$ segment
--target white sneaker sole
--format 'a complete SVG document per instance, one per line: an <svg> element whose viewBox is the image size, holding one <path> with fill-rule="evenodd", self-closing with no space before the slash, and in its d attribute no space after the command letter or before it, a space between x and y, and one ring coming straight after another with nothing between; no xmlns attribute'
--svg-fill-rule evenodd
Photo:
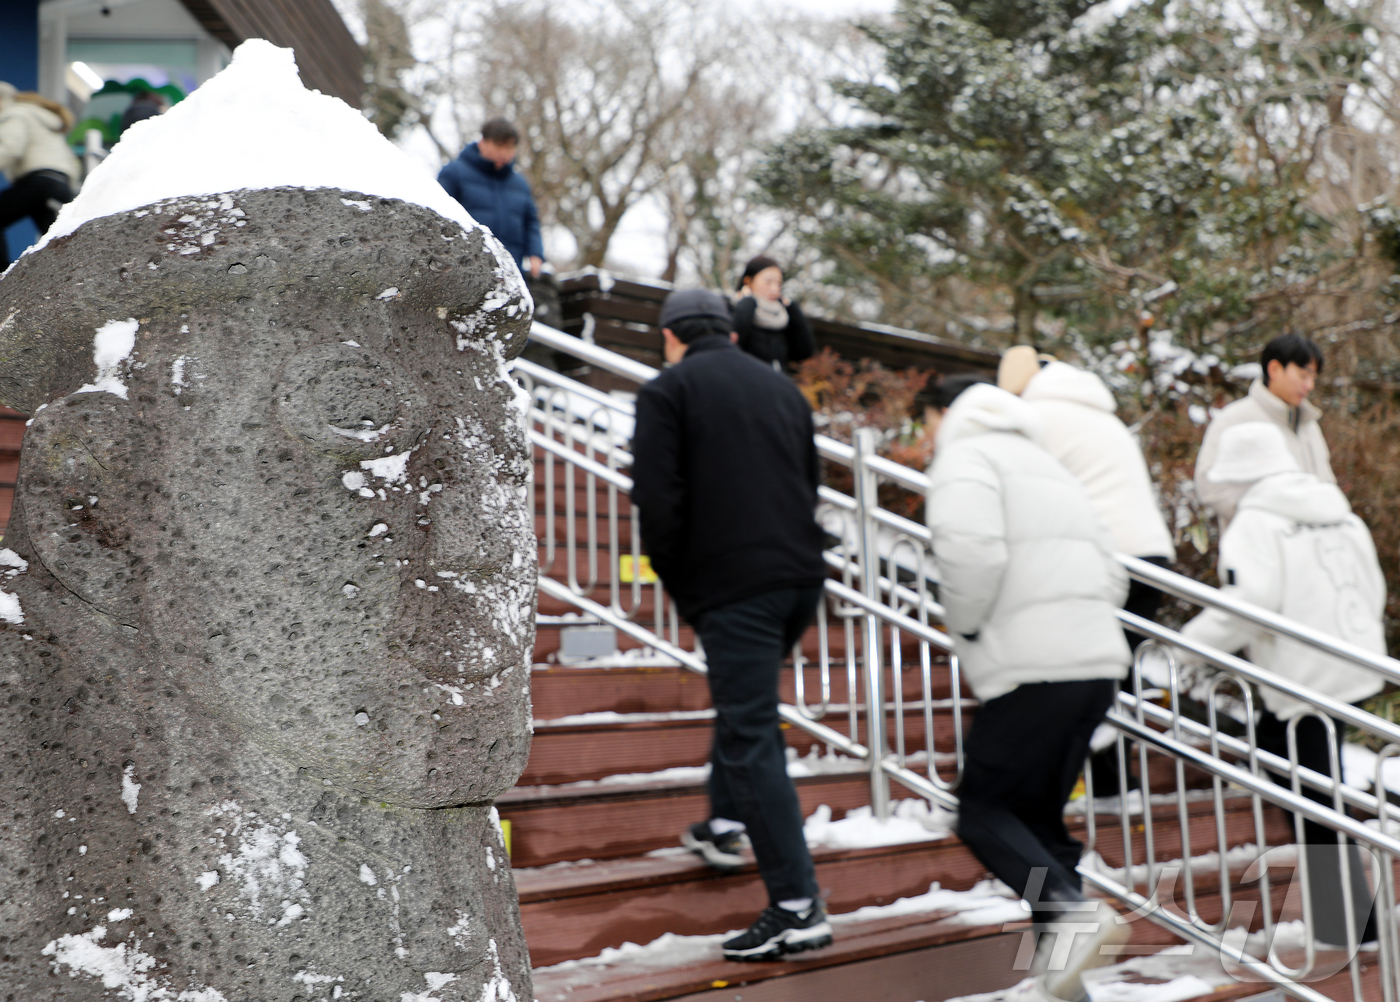
<svg viewBox="0 0 1400 1002"><path fill-rule="evenodd" d="M701 857L710 866L721 871L735 871L743 868L745 861L741 855L722 852L713 843L695 838L688 829L682 832L680 839L682 846Z"/></svg>
<svg viewBox="0 0 1400 1002"><path fill-rule="evenodd" d="M808 928L784 930L764 943L745 950L723 949L725 959L752 961L777 959L783 955L819 949L832 944L832 928L828 920Z"/></svg>

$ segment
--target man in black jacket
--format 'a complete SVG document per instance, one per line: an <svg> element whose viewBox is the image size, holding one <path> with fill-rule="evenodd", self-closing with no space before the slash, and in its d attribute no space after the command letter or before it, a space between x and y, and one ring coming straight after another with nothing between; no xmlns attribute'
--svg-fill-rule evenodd
<svg viewBox="0 0 1400 1002"><path fill-rule="evenodd" d="M821 532L814 515L819 474L810 407L790 381L735 347L729 308L721 296L702 290L686 290L670 294L660 315L669 369L640 389L636 406L633 498L640 510L642 543L682 615L694 625L706 651L716 723L710 782L711 817L682 834L682 843L719 870L742 866L739 844L746 830L771 901L749 930L723 944L727 959L767 959L827 945L832 939L804 837L800 803L786 769L785 745L778 714L778 677L782 659L812 620L825 576Z"/></svg>

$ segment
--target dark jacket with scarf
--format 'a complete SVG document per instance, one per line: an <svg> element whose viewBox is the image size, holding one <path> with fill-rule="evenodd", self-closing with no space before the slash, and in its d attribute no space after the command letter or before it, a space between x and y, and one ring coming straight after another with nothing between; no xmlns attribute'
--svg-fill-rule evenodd
<svg viewBox="0 0 1400 1002"><path fill-rule="evenodd" d="M691 343L683 360L642 387L637 397L632 497L639 507L642 544L682 615L693 622L702 611L772 589L820 583L825 576L822 548L823 534L814 517L819 473L811 410L806 400L788 379L740 351L725 337L708 336Z"/></svg>
<svg viewBox="0 0 1400 1002"><path fill-rule="evenodd" d="M510 163L499 169L481 154L475 142L465 147L460 156L442 168L437 179L445 190L465 208L473 219L490 229L519 266L530 256L544 257L539 219L529 183Z"/></svg>
<svg viewBox="0 0 1400 1002"><path fill-rule="evenodd" d="M778 362L780 367L785 368L787 363L801 361L811 357L817 349L809 323L796 302L786 305L788 325L780 330L764 328L755 323L756 299L752 295L739 298L733 308L733 329L739 336L739 348L766 363Z"/></svg>

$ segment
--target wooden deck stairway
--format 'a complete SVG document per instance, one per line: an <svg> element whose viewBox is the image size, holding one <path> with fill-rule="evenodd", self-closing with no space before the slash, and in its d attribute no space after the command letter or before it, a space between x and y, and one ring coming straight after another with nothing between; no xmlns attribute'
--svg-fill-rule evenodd
<svg viewBox="0 0 1400 1002"><path fill-rule="evenodd" d="M519 786L499 800L500 815L511 822L513 862L539 1002L644 1002L665 999L765 1002L848 999L929 1002L1012 987L1025 976L1016 963L1026 926L1013 901L985 897L989 874L953 834L890 845L858 848L813 845L819 884L837 929L833 946L780 963L734 964L720 958L720 935L746 926L767 902L755 866L728 876L709 869L676 845L680 830L708 814L702 768L709 757L711 726L706 680L681 667L638 660L640 643L618 633L619 656L605 666L560 665L562 619L578 609L542 593L533 674L535 734L531 757ZM856 760L836 761L799 728L786 730L804 814L826 804L835 820L870 803L869 773ZM1193 853L1215 849L1215 821L1205 778L1200 777L1188 815ZM1175 801L1151 806L1157 859L1181 857L1181 830ZM1181 941L1146 919L1137 919L1125 959L1154 953ZM1123 866L1123 840L1116 813L1099 819L1097 847L1107 866ZM1236 797L1227 815L1227 847L1254 841L1250 799ZM1197 914L1212 921L1222 912L1219 877L1203 869L1196 875ZM824 722L845 734L845 671L833 672L830 712ZM952 717L944 713L935 731L934 758L948 775ZM607 606L612 573L600 547L598 578L588 596ZM1290 829L1281 810L1267 809L1269 843L1288 843ZM906 701L920 699L917 652L911 652L903 681ZM1153 758L1152 788L1173 790L1173 762ZM1268 986L1224 981L1211 998L1253 995ZM928 896L931 883L944 891L984 891L977 904ZM936 697L950 695L947 664L935 663ZM1141 816L1131 830L1135 860L1144 858ZM783 700L795 700L791 665L782 677ZM543 486L537 487L537 529L544 540ZM652 622L650 588L634 620ZM840 630L831 631L833 661L844 659ZM909 714L907 734L922 734L922 711ZM621 539L631 533L626 499L619 514ZM805 657L817 657L815 630L803 642ZM1234 887L1237 902L1258 894L1251 885ZM558 578L566 561L558 552L550 574ZM577 511L584 512L583 477L578 478ZM556 512L562 512L563 485L555 484ZM1083 811L1071 828L1085 839ZM588 561L579 531L579 567ZM688 630L681 629L681 646L692 647ZM809 668L808 701L816 674ZM907 749L925 751L917 738Z"/></svg>

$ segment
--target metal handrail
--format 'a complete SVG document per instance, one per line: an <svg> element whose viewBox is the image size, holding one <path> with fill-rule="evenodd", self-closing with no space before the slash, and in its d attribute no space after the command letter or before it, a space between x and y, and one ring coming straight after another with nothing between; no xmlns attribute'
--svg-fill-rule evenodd
<svg viewBox="0 0 1400 1002"><path fill-rule="evenodd" d="M1227 612L1267 631L1299 641L1327 653L1378 672L1400 684L1400 660L1376 654L1233 597L1200 582L1125 554L1115 555L1131 577L1193 603ZM640 383L653 379L660 371L536 322L532 328L532 339ZM872 454L864 458L865 468L891 482L919 493L925 490L927 482L925 473ZM821 456L854 468L856 462L856 448L819 434L815 439ZM870 512L871 517L892 528L928 541L928 528L878 508ZM829 500L828 494L840 494L824 488L822 500ZM848 503L854 509L853 498Z"/></svg>
<svg viewBox="0 0 1400 1002"><path fill-rule="evenodd" d="M1240 969L1307 1002L1322 1002L1324 996L1302 983L1316 963L1310 938L1302 966L1290 966L1274 951L1264 960L1249 956L1229 926L1230 874L1226 859L1226 785L1252 801L1257 847L1266 850L1263 804L1276 805L1338 833L1342 872L1349 870L1348 837L1377 854L1385 869L1373 872L1382 904L1395 901L1395 888L1383 877L1400 851L1400 806L1389 805L1380 770L1387 758L1400 754L1399 726L1145 619L1119 611L1122 624L1165 648L1170 676L1169 703L1159 707L1145 697L1141 655L1132 667L1133 692L1120 692L1107 721L1115 730L1120 772L1117 811L1123 839L1124 880L1081 863L1084 880L1183 938L1208 945ZM821 486L818 498L841 535L824 559L841 577L827 579L818 618L821 703L805 705L807 659L794 651L797 705L781 704L779 717L835 750L867 763L873 813L887 815L891 780L930 802L956 810L955 783L937 774L936 763L949 757L935 750L934 712L952 713L954 761L962 774L962 711L976 703L962 697L957 656L949 657L950 699L933 698L930 667L933 652L952 654L952 639L929 621L941 619L926 527L878 507L877 490L881 480L922 492L925 474L875 455L876 433L863 428L851 446L817 435L818 454L854 470L855 497ZM608 488L609 548L614 567L624 552L617 531L620 494L630 494L633 480L617 468L631 465L609 419L594 429L602 410L632 417L631 405L531 363L516 363L522 378L542 388L529 439L547 456L544 478L552 491L554 462L566 463L569 546L574 547L573 469ZM1375 794L1343 786L1335 753L1330 777L1301 766L1292 739L1288 758L1260 749L1255 741L1251 684L1299 698L1330 729L1336 719L1390 742L1377 761ZM1185 918L1163 906L1181 866L1157 860L1155 829L1171 824L1165 815L1156 818L1150 791L1149 753L1173 761L1182 859L1193 859L1186 767L1191 766L1211 778L1221 873L1222 919L1209 924L1198 914L1191 864L1184 866ZM1365 651L1152 564L1117 555L1130 576L1190 602L1236 615L1250 624L1400 681L1400 661ZM541 575L540 589L653 648L691 671L705 673L704 655L681 646L677 613L656 584L655 626L640 625L619 604L615 573L611 608L592 600L570 571L570 585ZM537 324L534 339L638 383L654 377L658 370ZM1183 716L1174 649L1222 671L1209 688L1207 724ZM1380 922L1384 1002L1397 1002L1400 935L1392 906ZM1245 738L1221 732L1217 712L1224 684L1240 689L1249 724ZM927 775L907 766L906 712L923 713ZM831 629L844 630L847 703L833 702ZM1141 823L1134 822L1126 781L1129 744L1143 780ZM1275 927L1266 872L1261 878L1265 935L1271 938ZM550 405L546 388L566 391L594 408ZM1090 799L1086 811L1089 847L1097 845L1099 806ZM592 496L588 503L590 567L596 565L598 545ZM1133 872L1140 854L1147 864L1147 895L1137 893ZM905 644L918 646L917 674L904 675ZM820 722L830 711L849 722L849 735ZM1381 818L1379 829L1347 815L1348 808ZM904 698L905 677L923 686L920 698ZM640 560L638 524L633 508L631 554ZM1360 1002L1359 963L1350 961L1355 1000ZM1304 787L1329 795L1326 804L1303 796ZM1299 858L1305 899L1310 885L1306 860ZM1355 945L1356 925L1348 913L1347 941ZM547 552L553 555L555 526L550 522ZM1312 936L1312 917L1304 909L1305 935ZM633 580L634 610L639 607L641 587Z"/></svg>

